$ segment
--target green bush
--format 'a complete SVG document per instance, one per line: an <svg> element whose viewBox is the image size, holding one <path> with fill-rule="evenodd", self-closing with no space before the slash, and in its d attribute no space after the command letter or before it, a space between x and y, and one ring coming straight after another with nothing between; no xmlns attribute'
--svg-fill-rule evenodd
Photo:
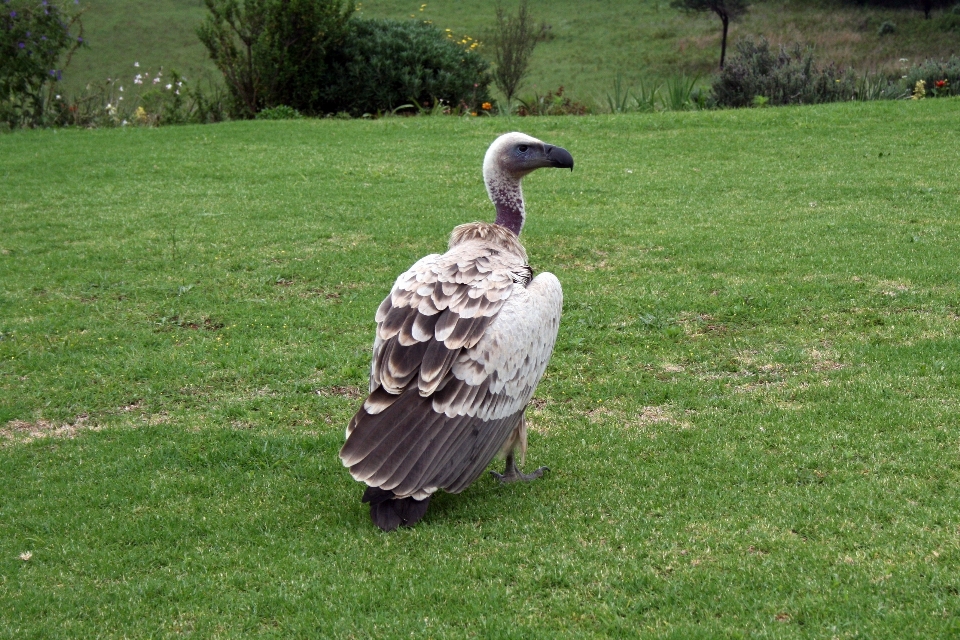
<svg viewBox="0 0 960 640"><path fill-rule="evenodd" d="M832 64L822 68L815 65L812 51L803 49L799 44L789 49L782 46L775 55L766 39L762 39L758 42L746 40L737 44L737 50L714 81L712 86L713 98L719 107L745 107L753 104L757 95L767 99L765 103L774 106L793 104L811 104L853 99L855 92L855 79L853 75L842 70Z"/></svg>
<svg viewBox="0 0 960 640"><path fill-rule="evenodd" d="M960 57L952 56L949 60L945 61L928 60L918 65L911 67L902 81L905 90L912 90L920 80L925 84L926 97L942 97L954 95L960 95Z"/></svg>
<svg viewBox="0 0 960 640"><path fill-rule="evenodd" d="M341 47L331 52L327 59L327 70L320 84L323 96L320 103L325 113L347 112L354 116L392 110L413 102L420 106L429 108L438 103L474 112L485 102L489 102L490 65L477 53L455 43L434 26L420 22L406 21L355 19L350 22Z"/></svg>
<svg viewBox="0 0 960 640"><path fill-rule="evenodd" d="M261 109L285 105L305 113L318 113L323 88L317 81L325 74L327 58L331 49L339 46L354 8L341 0L205 0L209 14L196 33L222 73L233 100L233 112L236 117L251 118Z"/></svg>
<svg viewBox="0 0 960 640"><path fill-rule="evenodd" d="M278 120L299 119L303 117L301 113L294 108L284 105L280 105L275 107L264 109L257 113L256 119L261 120Z"/></svg>
<svg viewBox="0 0 960 640"><path fill-rule="evenodd" d="M544 116L567 115L586 115L589 111L588 107L564 94L564 87L560 86L556 92L550 91L543 95L536 93L531 97L520 100L520 104L517 108L517 116Z"/></svg>
<svg viewBox="0 0 960 640"><path fill-rule="evenodd" d="M63 69L71 53L84 43L79 10L70 10L46 0L3 0L0 12L0 121L10 127L31 126L43 126L50 118L50 105L54 92L49 88L60 81Z"/></svg>

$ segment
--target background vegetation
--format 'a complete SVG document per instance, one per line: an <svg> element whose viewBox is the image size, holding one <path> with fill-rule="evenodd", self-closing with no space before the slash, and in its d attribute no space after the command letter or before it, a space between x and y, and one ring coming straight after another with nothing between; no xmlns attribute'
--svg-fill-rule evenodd
<svg viewBox="0 0 960 640"><path fill-rule="evenodd" d="M959 189L950 168L960 164L955 98L745 110L539 119L448 118L239 122L207 127L27 131L5 136L0 145L0 539L0 637L187 637L822 637L931 638L960 634L960 493L960 321ZM425 253L441 250L453 224L493 216L479 175L483 153L494 134L521 125L532 134L571 149L578 171L534 174L525 185L531 216L523 236L535 269L555 271L565 286L565 311L556 353L530 413L529 465L548 464L554 472L535 485L503 487L487 477L459 496L439 496L420 527L386 536L375 530L336 454L365 382L374 310L396 275Z"/></svg>
<svg viewBox="0 0 960 640"><path fill-rule="evenodd" d="M587 12L578 0L529 0L531 17L550 26L548 38L534 51L527 91L543 93L563 85L574 98L592 104L610 90L619 73L626 85L635 86L642 80L663 80L679 73L705 76L715 71L720 49L719 21L711 14L693 18L669 7L669 0L595 0ZM960 20L947 10L934 11L932 20L924 20L922 12L852 4L838 0L770 0L753 4L744 18L731 24L731 43L746 37L764 36L775 46L797 42L814 44L818 60L856 68L859 72L878 71L899 75L905 57L911 64L929 58L946 58L957 51ZM90 47L77 53L65 77L69 90L81 89L88 81L134 75L133 61L151 69L175 69L192 81L218 75L194 33L206 13L199 0L158 0L145 5L116 0L90 0L84 23ZM366 0L359 5L363 17L426 20L458 36L480 37L494 22L494 5L485 0L426 3L403 0ZM894 33L883 37L876 32L884 21L897 25ZM505 10L514 11L516 3L504 2Z"/></svg>

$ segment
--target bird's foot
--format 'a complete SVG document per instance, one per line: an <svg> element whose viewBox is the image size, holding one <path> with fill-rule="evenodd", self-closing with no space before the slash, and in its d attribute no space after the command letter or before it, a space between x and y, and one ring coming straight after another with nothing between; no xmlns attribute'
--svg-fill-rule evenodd
<svg viewBox="0 0 960 640"><path fill-rule="evenodd" d="M505 470L505 473L501 474L494 471L490 471L491 475L502 483L511 483L520 481L529 482L534 480L543 476L544 472L551 471L548 467L544 466L539 468L528 474L521 473L515 466Z"/></svg>

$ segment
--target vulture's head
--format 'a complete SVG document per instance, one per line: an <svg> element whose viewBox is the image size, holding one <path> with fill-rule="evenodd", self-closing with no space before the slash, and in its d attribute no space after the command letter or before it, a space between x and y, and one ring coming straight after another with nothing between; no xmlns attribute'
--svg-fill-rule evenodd
<svg viewBox="0 0 960 640"><path fill-rule="evenodd" d="M514 132L502 135L491 144L484 158L483 171L485 184L489 195L497 210L496 223L509 229L518 237L525 221L525 206L521 186L522 178L536 169L549 167L573 169L574 162L570 153L563 148L548 144L522 133Z"/></svg>
<svg viewBox="0 0 960 640"><path fill-rule="evenodd" d="M483 171L486 181L499 176L519 181L523 177L536 169L549 167L573 169L574 161L571 155L566 149L545 143L535 138L519 132L513 132L502 135L491 144L484 158Z"/></svg>

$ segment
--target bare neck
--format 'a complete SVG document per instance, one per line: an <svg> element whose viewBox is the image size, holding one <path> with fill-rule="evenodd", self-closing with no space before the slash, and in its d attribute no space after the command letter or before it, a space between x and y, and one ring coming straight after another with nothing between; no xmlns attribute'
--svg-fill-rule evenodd
<svg viewBox="0 0 960 640"><path fill-rule="evenodd" d="M516 236L520 235L525 219L525 212L524 201L519 179L499 173L494 175L487 176L485 181L490 199L494 203L497 213L495 223L511 230Z"/></svg>

